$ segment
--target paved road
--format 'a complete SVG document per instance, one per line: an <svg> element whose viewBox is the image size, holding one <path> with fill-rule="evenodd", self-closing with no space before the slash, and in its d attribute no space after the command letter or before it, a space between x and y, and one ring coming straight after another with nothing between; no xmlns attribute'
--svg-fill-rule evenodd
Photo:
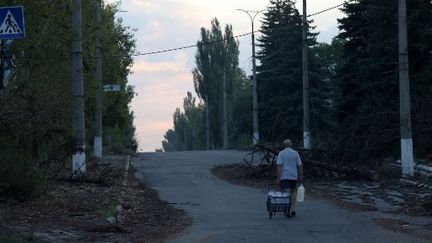
<svg viewBox="0 0 432 243"><path fill-rule="evenodd" d="M185 210L193 219L193 225L189 232L172 241L175 242L273 242L293 242L297 243L324 242L334 243L343 242L357 242L361 243L384 242L424 242L404 234L399 234L387 231L371 223L370 216L365 213L355 213L339 209L323 201L307 198L305 202L299 204L297 210L298 217L287 219L281 214L269 219L265 207L266 191L242 186L233 185L212 176L209 170L215 165L241 162L245 153L236 151L202 151L198 152L142 153L133 161L134 165L138 170L136 175L148 185L158 191L161 198Z"/></svg>

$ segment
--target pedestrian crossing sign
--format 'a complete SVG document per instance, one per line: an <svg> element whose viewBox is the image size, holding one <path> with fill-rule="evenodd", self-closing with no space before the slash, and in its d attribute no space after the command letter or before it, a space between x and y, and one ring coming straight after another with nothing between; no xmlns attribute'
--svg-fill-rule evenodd
<svg viewBox="0 0 432 243"><path fill-rule="evenodd" d="M25 37L25 31L24 20L23 7L21 6L16 6L12 7L4 7L0 8L0 39L17 39Z"/></svg>

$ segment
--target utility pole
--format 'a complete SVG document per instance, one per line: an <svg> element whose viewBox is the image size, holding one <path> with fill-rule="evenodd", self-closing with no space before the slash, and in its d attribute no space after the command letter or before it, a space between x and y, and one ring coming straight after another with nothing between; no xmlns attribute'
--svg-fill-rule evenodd
<svg viewBox="0 0 432 243"><path fill-rule="evenodd" d="M73 107L73 129L74 151L72 158L72 170L73 176L85 173L86 169L85 159L86 161L85 148L85 130L84 97L83 71L82 48L82 33L81 10L81 0L73 0L73 24L72 26L74 37L72 45L72 85Z"/></svg>
<svg viewBox="0 0 432 243"><path fill-rule="evenodd" d="M12 45L13 41L12 39L0 39L0 90L5 89L6 89L11 78L13 74L13 66L14 68L12 55L9 51Z"/></svg>
<svg viewBox="0 0 432 243"><path fill-rule="evenodd" d="M398 9L399 15L398 19L399 37L399 75L400 97L400 122L401 144L401 156L402 174L406 176L414 176L414 170L413 148L412 135L411 121L410 100L409 68L408 55L407 32L407 11L406 0L399 0Z"/></svg>
<svg viewBox="0 0 432 243"><path fill-rule="evenodd" d="M210 150L210 129L209 112L209 104L208 93L205 98L205 106L206 124L206 149L209 150Z"/></svg>
<svg viewBox="0 0 432 243"><path fill-rule="evenodd" d="M308 51L307 34L308 30L307 17L307 5L306 0L303 0L303 26L302 30L303 48L303 108L304 112L303 119L303 124L304 130L303 135L304 149L311 149L311 142L310 121L309 98L309 93L310 89L309 86L308 63Z"/></svg>
<svg viewBox="0 0 432 243"><path fill-rule="evenodd" d="M102 158L102 92L103 94L102 85L102 59L100 35L101 29L101 10L102 0L98 0L96 4L97 4L96 9L96 51L96 65L95 78L97 85L96 95L95 110L95 125L94 146L94 156L97 158Z"/></svg>
<svg viewBox="0 0 432 243"><path fill-rule="evenodd" d="M250 18L252 27L252 31L251 35L252 41L252 54L253 76L253 82L252 86L253 92L253 136L252 141L253 139L253 144L255 145L259 143L259 131L258 110L258 106L257 89L256 68L256 62L255 45L254 24L254 20L257 15L264 10L258 11L248 11L241 9L236 9L239 11L245 12ZM253 17L250 13L250 12L254 12L255 14Z"/></svg>
<svg viewBox="0 0 432 243"><path fill-rule="evenodd" d="M227 118L228 120L227 113L227 100L226 87L227 83L226 76L226 69L224 64L223 75L223 95L222 93L223 99L223 116L222 127L223 145L223 149L227 149L228 147L228 125Z"/></svg>

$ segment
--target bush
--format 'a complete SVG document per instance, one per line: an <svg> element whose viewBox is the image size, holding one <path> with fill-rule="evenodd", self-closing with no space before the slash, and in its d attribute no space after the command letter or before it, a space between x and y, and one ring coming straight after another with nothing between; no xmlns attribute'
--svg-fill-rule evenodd
<svg viewBox="0 0 432 243"><path fill-rule="evenodd" d="M13 198L20 201L28 200L41 192L47 184L48 178L45 172L41 169L34 166L30 162L29 156L21 155L15 155L7 157L0 156L0 195Z"/></svg>

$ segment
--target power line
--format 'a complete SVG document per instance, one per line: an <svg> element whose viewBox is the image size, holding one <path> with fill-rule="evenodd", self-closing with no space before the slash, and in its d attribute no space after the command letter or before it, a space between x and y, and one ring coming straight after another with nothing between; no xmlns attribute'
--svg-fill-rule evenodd
<svg viewBox="0 0 432 243"><path fill-rule="evenodd" d="M334 6L324 10L308 15L306 16L309 17L310 17L321 14L325 12L330 11L334 9L338 8L344 5L345 4L341 4Z"/></svg>
<svg viewBox="0 0 432 243"><path fill-rule="evenodd" d="M171 52L179 50L192 48L197 47L200 45L209 45L225 41L228 39L244 37L245 36L251 35L253 33L251 32L247 32L249 33L245 33L237 35L232 37L204 43L189 45L175 48L165 49L156 51L140 53L136 53L129 56L133 57L151 55L164 53ZM54 60L61 59L66 59L70 57L66 55L60 55L58 56L43 56L45 57L39 56L24 56L20 57L22 56L15 57L18 59L56 59ZM343 5L344 4L340 4L330 8L311 14L306 17L309 17L314 16L330 11L339 7ZM86 55L86 57L92 58L96 57L92 55ZM110 55L108 56L104 56L107 57L117 57L117 55ZM257 30L253 32L254 33L262 32L259 30Z"/></svg>
<svg viewBox="0 0 432 243"><path fill-rule="evenodd" d="M148 55L157 54L175 51L185 49L196 47L204 45L209 45L225 41L229 39L237 38L245 36L252 34L252 32L247 33L241 34L228 38L226 38L209 42L205 42L205 43L191 45L175 48L167 49L156 51L149 52L143 53L138 53L131 56L143 56ZM259 31L254 31L257 32Z"/></svg>
<svg viewBox="0 0 432 243"><path fill-rule="evenodd" d="M228 38L226 38L210 42L203 43L190 45L174 48L166 49L155 51L142 53L138 53L131 56L142 56L158 54L176 51L184 49L187 49L197 47L201 45L210 45L221 42L225 41L228 39L238 38L250 35L253 33L260 32L259 30L242 34L241 34ZM332 10L340 7L344 5L343 4L339 4L339 5L334 6L318 12L308 15L306 17L310 17L318 15Z"/></svg>

